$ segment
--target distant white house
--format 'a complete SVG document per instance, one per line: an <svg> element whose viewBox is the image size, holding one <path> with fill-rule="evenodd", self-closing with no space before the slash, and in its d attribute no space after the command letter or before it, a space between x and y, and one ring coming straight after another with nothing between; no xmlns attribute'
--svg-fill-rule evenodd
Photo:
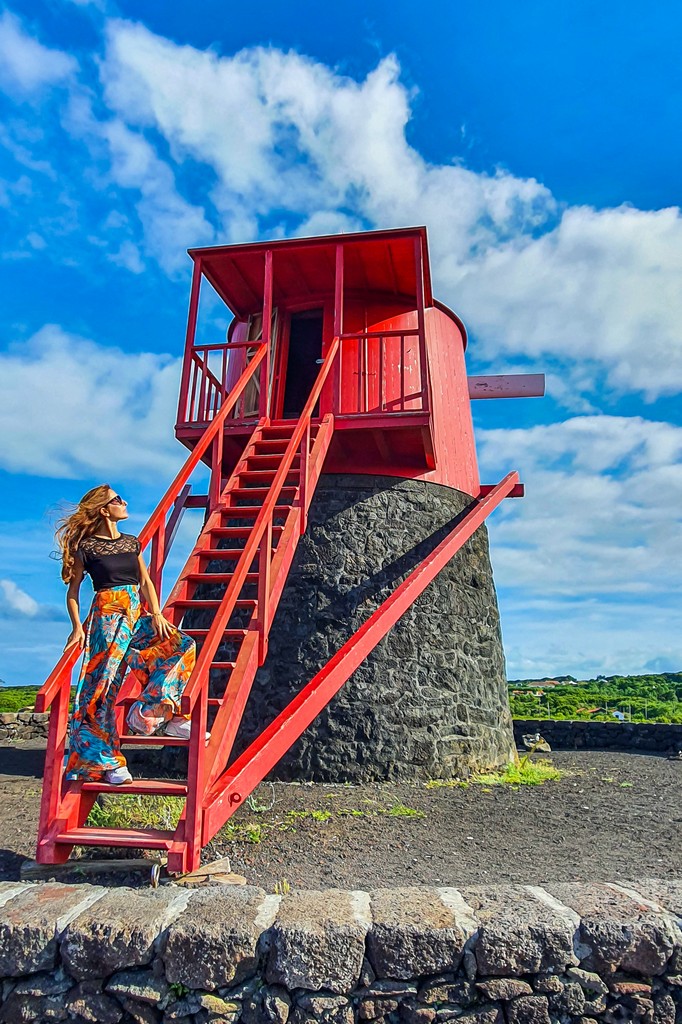
<svg viewBox="0 0 682 1024"><path fill-rule="evenodd" d="M617 710L612 712L612 716L617 719L621 721L627 720L626 719L626 714L621 711L617 711Z"/></svg>

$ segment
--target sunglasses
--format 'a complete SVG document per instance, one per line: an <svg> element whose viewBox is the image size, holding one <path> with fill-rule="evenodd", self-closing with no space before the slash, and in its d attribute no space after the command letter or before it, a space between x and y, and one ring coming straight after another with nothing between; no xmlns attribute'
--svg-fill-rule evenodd
<svg viewBox="0 0 682 1024"><path fill-rule="evenodd" d="M120 495L116 494L115 496L110 499L104 506L105 508L109 504L114 503L124 505L128 503Z"/></svg>

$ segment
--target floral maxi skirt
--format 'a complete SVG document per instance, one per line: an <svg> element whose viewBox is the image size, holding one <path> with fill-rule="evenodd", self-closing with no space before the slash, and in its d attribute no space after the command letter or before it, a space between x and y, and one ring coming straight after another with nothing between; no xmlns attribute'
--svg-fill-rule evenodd
<svg viewBox="0 0 682 1024"><path fill-rule="evenodd" d="M116 727L115 704L126 673L130 670L144 688L128 713L128 722L133 732L149 735L180 712L180 699L195 664L196 650L194 641L177 629L165 641L157 638L150 616L142 614L137 586L120 586L96 592L85 625L85 648L69 733L69 754L66 769L68 778L94 781L101 778L104 772L126 765Z"/></svg>

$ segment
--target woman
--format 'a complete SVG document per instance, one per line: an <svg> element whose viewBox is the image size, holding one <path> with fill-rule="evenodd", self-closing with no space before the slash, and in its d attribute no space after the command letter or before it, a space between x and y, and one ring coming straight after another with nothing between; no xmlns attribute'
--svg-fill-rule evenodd
<svg viewBox="0 0 682 1024"><path fill-rule="evenodd" d="M72 779L99 780L118 785L133 782L120 746L115 719L115 703L126 672L130 669L144 687L139 698L130 708L126 719L130 731L148 736L164 726L166 735L189 739L190 719L179 714L180 698L195 663L195 643L162 616L156 591L140 553L140 543L135 536L119 532L118 524L128 518L127 502L106 483L87 491L75 510L59 522L56 537L62 560L62 579L68 584L67 609L73 627L63 650L77 646L85 651L70 725L67 776ZM79 591L85 573L90 574L95 592L84 628L80 623ZM151 613L142 616L138 587Z"/></svg>

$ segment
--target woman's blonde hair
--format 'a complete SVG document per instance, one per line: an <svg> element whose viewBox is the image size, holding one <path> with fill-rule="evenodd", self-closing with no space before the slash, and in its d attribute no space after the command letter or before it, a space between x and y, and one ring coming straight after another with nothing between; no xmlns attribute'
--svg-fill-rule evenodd
<svg viewBox="0 0 682 1024"><path fill-rule="evenodd" d="M82 540L93 533L102 521L101 510L108 501L108 495L111 488L109 484L104 483L88 491L81 499L78 505L67 510L57 521L55 539L58 549L57 555L62 561L61 576L64 583L69 583L73 573L74 557Z"/></svg>

